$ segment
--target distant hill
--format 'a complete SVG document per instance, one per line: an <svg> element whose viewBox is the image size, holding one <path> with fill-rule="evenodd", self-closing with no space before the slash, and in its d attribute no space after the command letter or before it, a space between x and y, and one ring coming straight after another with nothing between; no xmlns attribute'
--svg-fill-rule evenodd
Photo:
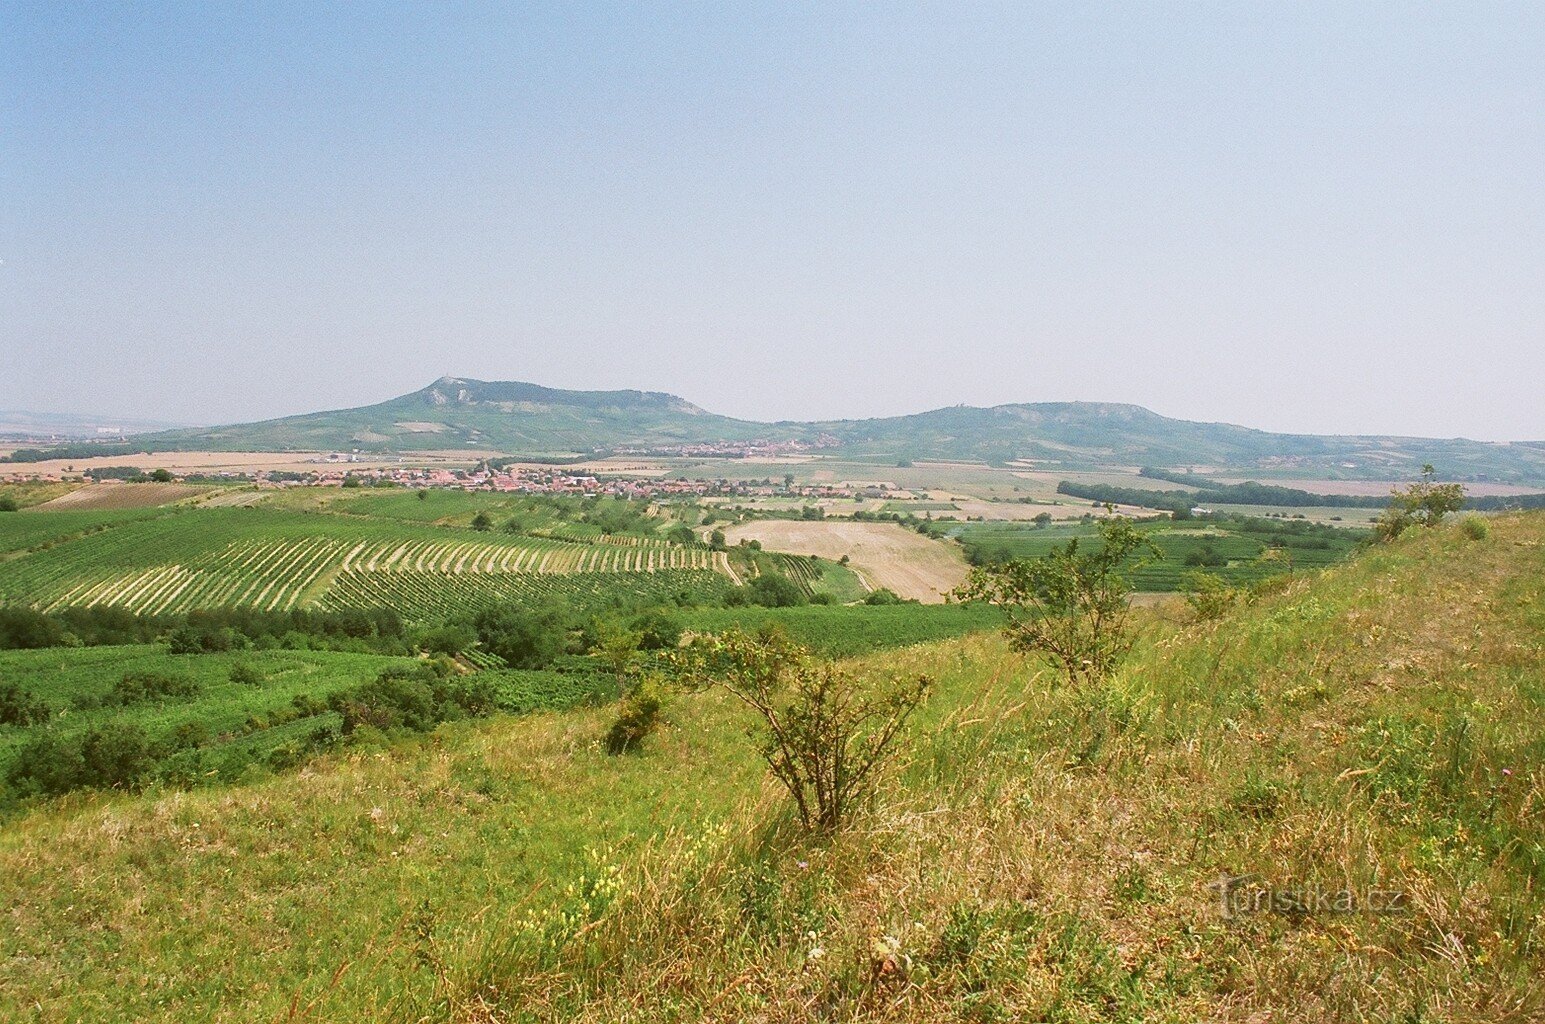
<svg viewBox="0 0 1545 1024"><path fill-rule="evenodd" d="M159 449L419 451L449 449L493 450L515 455L594 454L620 449L660 451L725 442L800 440L820 446L823 452L883 463L922 459L968 459L1003 465L1025 460L1052 471L1138 465L1227 467L1258 471L1264 476L1292 471L1350 478L1383 478L1415 474L1426 461L1442 467L1445 476L1545 483L1545 442L1503 444L1456 439L1280 434L1231 425L1171 419L1135 405L1085 402L1014 404L985 408L958 406L903 416L862 420L761 423L716 415L672 394L637 391L570 391L519 382L490 382L445 376L422 390L370 406L206 429L177 430L142 436L135 441Z"/></svg>
<svg viewBox="0 0 1545 1024"><path fill-rule="evenodd" d="M694 443L707 439L756 437L764 426L711 414L672 394L637 391L570 391L521 382L493 382L445 377L416 392L373 405L200 430L168 431L143 440L161 448L208 448L216 450L313 450L344 449L413 451L477 448L520 454L591 453L627 444L662 447Z"/></svg>

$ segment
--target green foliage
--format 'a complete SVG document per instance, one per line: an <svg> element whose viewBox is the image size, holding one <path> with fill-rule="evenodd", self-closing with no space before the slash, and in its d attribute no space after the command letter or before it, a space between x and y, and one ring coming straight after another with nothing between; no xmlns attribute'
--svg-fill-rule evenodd
<svg viewBox="0 0 1545 1024"><path fill-rule="evenodd" d="M470 522L470 527L474 530L481 532L486 532L492 529L493 521L486 511L481 510L475 514Z"/></svg>
<svg viewBox="0 0 1545 1024"><path fill-rule="evenodd" d="M1469 515L1462 520L1461 527L1465 536L1472 540L1478 541L1487 539L1490 534L1490 529L1485 519L1476 515Z"/></svg>
<svg viewBox="0 0 1545 1024"><path fill-rule="evenodd" d="M804 590L787 576L777 573L765 573L754 578L743 587L744 603L757 606L773 608L792 607L807 603L808 598Z"/></svg>
<svg viewBox="0 0 1545 1024"><path fill-rule="evenodd" d="M146 671L132 671L124 674L113 687L107 696L106 703L110 705L123 706L152 701L163 701L169 699L186 699L196 696L202 687L198 681L188 676Z"/></svg>
<svg viewBox="0 0 1545 1024"><path fill-rule="evenodd" d="M615 755L636 751L644 740L658 730L666 701L665 684L657 677L652 676L644 679L620 703L618 716L608 731L605 742L608 752Z"/></svg>
<svg viewBox="0 0 1545 1024"><path fill-rule="evenodd" d="M8 495L0 495L0 512L13 512L18 511L19 505L15 498Z"/></svg>
<svg viewBox="0 0 1545 1024"><path fill-rule="evenodd" d="M566 649L568 638L568 609L552 602L531 607L506 605L489 608L477 614L472 624L484 649L495 655L514 668L540 669L549 665Z"/></svg>
<svg viewBox="0 0 1545 1024"><path fill-rule="evenodd" d="M1242 596L1239 590L1229 587L1223 579L1215 573L1205 572L1192 572L1185 577L1185 599L1199 620L1209 621L1221 618L1239 602Z"/></svg>
<svg viewBox="0 0 1545 1024"><path fill-rule="evenodd" d="M841 827L853 804L871 791L880 770L894 756L902 728L925 697L933 681L927 676L868 685L833 662L811 662L810 653L774 630L753 635L735 631L696 641L681 660L690 679L718 684L755 712L763 725L759 753L770 772L792 798L803 827L828 831Z"/></svg>
<svg viewBox="0 0 1545 1024"><path fill-rule="evenodd" d="M1106 678L1134 643L1129 626L1129 573L1134 563L1159 554L1150 541L1125 518L1113 516L1099 523L1100 546L1081 551L1078 537L1042 559L1016 560L994 567L976 567L956 595L964 600L982 600L1004 610L1010 617L1005 633L1018 650L1047 655L1060 669L1069 684L1091 683Z"/></svg>
<svg viewBox="0 0 1545 1024"><path fill-rule="evenodd" d="M1388 506L1374 524L1375 537L1384 542L1392 541L1411 526L1434 527L1441 523L1447 514L1458 511L1465 503L1464 487L1459 484L1441 484L1436 482L1436 472L1433 466L1425 465L1421 479L1405 488L1392 490Z"/></svg>
<svg viewBox="0 0 1545 1024"><path fill-rule="evenodd" d="M0 725L25 726L35 725L47 721L52 714L52 709L39 697L13 682L0 683Z"/></svg>
<svg viewBox="0 0 1545 1024"><path fill-rule="evenodd" d="M429 627L418 634L417 643L420 649L426 652L454 656L470 650L479 642L479 635L471 625L463 622L448 622Z"/></svg>
<svg viewBox="0 0 1545 1024"><path fill-rule="evenodd" d="M244 661L230 668L230 681L246 686L263 686L265 676L259 670Z"/></svg>
<svg viewBox="0 0 1545 1024"><path fill-rule="evenodd" d="M628 679L638 660L642 633L620 628L613 624L605 624L590 655L611 671L616 680L619 693L626 694L628 690Z"/></svg>

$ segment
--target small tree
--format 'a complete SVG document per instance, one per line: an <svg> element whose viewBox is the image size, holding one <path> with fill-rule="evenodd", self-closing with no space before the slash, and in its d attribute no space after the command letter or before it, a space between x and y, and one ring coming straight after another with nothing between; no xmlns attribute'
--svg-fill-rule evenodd
<svg viewBox="0 0 1545 1024"><path fill-rule="evenodd" d="M1063 672L1068 682L1075 685L1106 678L1132 646L1128 571L1161 556L1151 542L1124 517L1111 517L1098 524L1099 546L1081 547L1079 537L1041 559L1019 559L973 569L965 584L953 593L962 600L984 600L1002 609L1010 620L1004 631L1016 650L1046 654Z"/></svg>
<svg viewBox="0 0 1545 1024"><path fill-rule="evenodd" d="M473 530L482 531L487 531L491 529L493 525L493 521L486 511L479 511L472 519L470 525Z"/></svg>
<svg viewBox="0 0 1545 1024"><path fill-rule="evenodd" d="M803 827L826 830L839 828L853 802L870 792L887 760L893 755L903 726L933 685L926 675L872 687L830 662L812 663L806 650L776 631L750 635L737 630L698 641L690 652L693 675L700 679L720 685L758 714L763 728L759 753L773 775L793 799Z"/></svg>
<svg viewBox="0 0 1545 1024"><path fill-rule="evenodd" d="M608 625L602 627L599 640L589 655L600 661L612 671L616 678L619 694L626 695L629 688L628 679L637 660L642 639L641 633Z"/></svg>
<svg viewBox="0 0 1545 1024"><path fill-rule="evenodd" d="M1186 573L1182 580L1185 587L1185 599L1199 620L1209 621L1221 618L1238 603L1241 595L1239 590L1229 587L1222 577L1214 573L1202 571Z"/></svg>
<svg viewBox="0 0 1545 1024"><path fill-rule="evenodd" d="M173 474L167 468L158 468L150 473L149 477L152 482L168 483L173 482L174 478Z"/></svg>
<svg viewBox="0 0 1545 1024"><path fill-rule="evenodd" d="M664 682L650 675L641 681L619 705L619 715L607 733L606 744L609 754L623 754L637 750L643 740L658 730L667 697Z"/></svg>
<svg viewBox="0 0 1545 1024"><path fill-rule="evenodd" d="M1435 470L1431 463L1423 466L1422 478L1404 489L1392 489L1389 505L1373 524L1375 536L1382 541L1392 541L1411 525L1430 527L1438 525L1448 513L1457 511L1463 507L1466 492L1461 484L1437 484Z"/></svg>

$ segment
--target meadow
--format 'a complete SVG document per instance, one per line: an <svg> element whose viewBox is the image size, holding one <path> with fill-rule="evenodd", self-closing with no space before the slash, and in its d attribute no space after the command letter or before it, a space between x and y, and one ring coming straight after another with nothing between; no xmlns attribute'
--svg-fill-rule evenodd
<svg viewBox="0 0 1545 1024"><path fill-rule="evenodd" d="M827 837L801 834L756 757L744 708L717 689L675 696L665 729L635 755L609 756L601 741L613 712L603 707L447 724L421 739L327 755L297 774L214 790L79 795L37 807L0 832L0 894L13 909L0 936L0 1017L45 1020L585 1020L1532 1021L1542 1016L1545 765L1545 516L1498 517L1487 534L1424 529L1320 573L1298 574L1213 623L1144 616L1139 647L1111 681L1074 689L988 632L860 657L849 665L871 678L926 671L937 685L907 733L907 752L850 827ZM1344 890L1354 895L1346 908L1303 901ZM1396 907L1366 904L1369 893L1398 893ZM1242 898L1220 907L1220 878ZM1282 908L1253 896L1296 897Z"/></svg>

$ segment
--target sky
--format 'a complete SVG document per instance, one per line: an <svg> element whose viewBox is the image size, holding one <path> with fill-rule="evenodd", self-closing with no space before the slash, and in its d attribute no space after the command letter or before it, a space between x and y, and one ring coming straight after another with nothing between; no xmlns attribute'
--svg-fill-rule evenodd
<svg viewBox="0 0 1545 1024"><path fill-rule="evenodd" d="M863 418L955 405L1074 400L1135 402L1171 416L1291 431L1545 440L1545 5L1485 3L404 4L0 3L0 407L211 424L372 403L450 375L574 388L668 390L719 413L752 419Z"/></svg>

